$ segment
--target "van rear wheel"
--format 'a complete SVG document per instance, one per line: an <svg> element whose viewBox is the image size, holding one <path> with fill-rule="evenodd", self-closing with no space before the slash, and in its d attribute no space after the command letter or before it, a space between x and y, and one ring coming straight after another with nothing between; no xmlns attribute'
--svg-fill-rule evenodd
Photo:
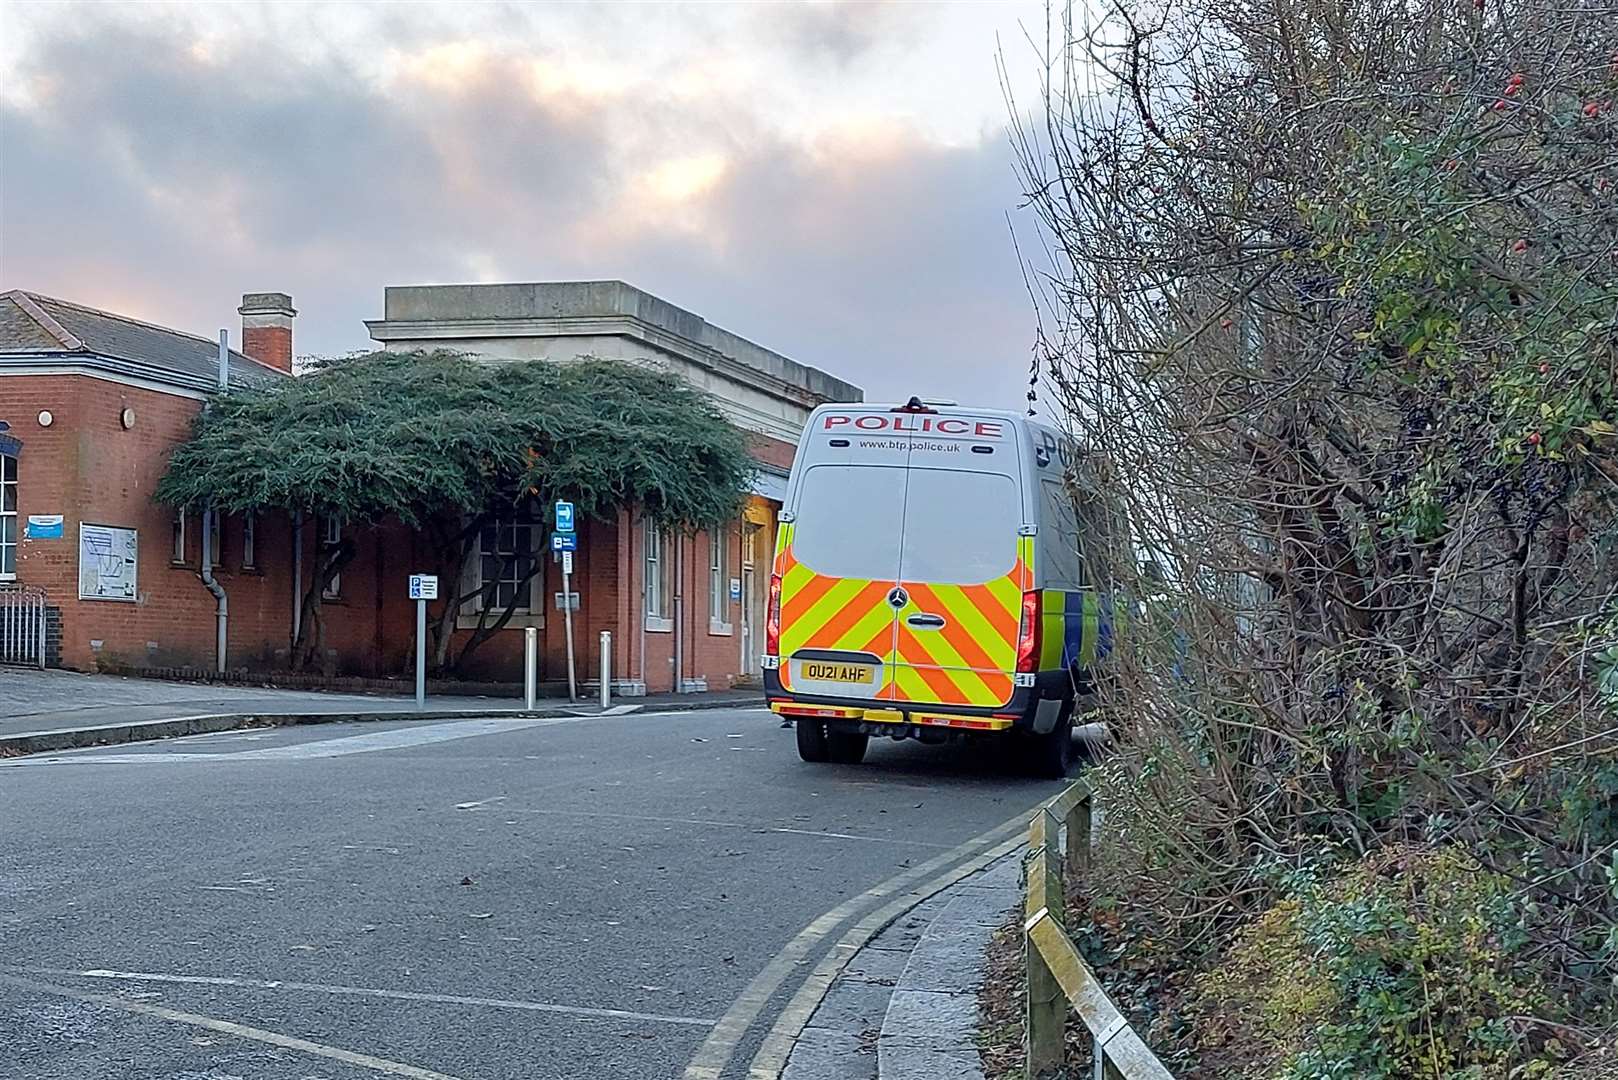
<svg viewBox="0 0 1618 1080"><path fill-rule="evenodd" d="M796 722L796 740L800 758L807 762L818 763L857 764L862 761L867 748L868 735L828 730L824 722L805 719Z"/></svg>
<svg viewBox="0 0 1618 1080"><path fill-rule="evenodd" d="M824 722L808 719L798 719L795 724L796 743L800 758L805 762L820 763L827 762L830 758Z"/></svg>
<svg viewBox="0 0 1618 1080"><path fill-rule="evenodd" d="M831 732L826 737L831 762L842 764L858 764L862 762L868 743L868 735L855 733Z"/></svg>
<svg viewBox="0 0 1618 1080"><path fill-rule="evenodd" d="M1021 750L1025 770L1031 775L1043 778L1058 779L1067 777L1074 760L1072 737L1072 717L1070 712L1057 723L1051 732L1044 734L1029 733L1023 736Z"/></svg>

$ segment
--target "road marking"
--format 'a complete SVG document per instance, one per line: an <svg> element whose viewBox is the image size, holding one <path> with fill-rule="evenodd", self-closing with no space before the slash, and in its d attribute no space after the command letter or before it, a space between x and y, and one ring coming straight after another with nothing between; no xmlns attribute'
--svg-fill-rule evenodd
<svg viewBox="0 0 1618 1080"><path fill-rule="evenodd" d="M376 988L288 981L96 969L80 970L35 967L19 968L0 966L0 970L24 974L58 976L132 982L149 982L269 990L307 991L342 996L369 997L440 1004L453 1004L559 1014L597 1019L628 1020L713 1028L717 1021L706 1018L591 1007L561 1005L547 1002L380 989Z"/></svg>
<svg viewBox="0 0 1618 1080"><path fill-rule="evenodd" d="M754 832L799 835L951 850L951 845L893 837L872 836L762 825L748 822L638 815L620 813L528 808L517 808L507 812L549 816L562 816L605 819L663 824L685 824L740 829Z"/></svg>
<svg viewBox="0 0 1618 1080"><path fill-rule="evenodd" d="M810 922L749 982L700 1047L684 1071L684 1080L719 1080L746 1033L791 972L822 941L849 917L921 879L979 853L983 848L998 843L1007 832L1019 832L1026 826L1026 811L928 861L892 877L865 892L852 897Z"/></svg>
<svg viewBox="0 0 1618 1080"><path fill-rule="evenodd" d="M1025 843L1025 838L1020 834L908 892L869 914L847 932L822 959L777 1018L749 1067L748 1080L778 1080L799 1037L839 974L870 939L909 910L952 885L1001 859Z"/></svg>
<svg viewBox="0 0 1618 1080"><path fill-rule="evenodd" d="M82 756L23 757L0 762L4 766L87 764L149 764L211 762L229 763L315 759L409 748L422 745L533 728L578 723L588 717L569 716L542 718L492 718L457 720L340 736L285 745L216 753L123 753Z"/></svg>
<svg viewBox="0 0 1618 1080"><path fill-rule="evenodd" d="M455 810L475 810L491 804L506 801L507 796L498 796L470 802L455 804Z"/></svg>
<svg viewBox="0 0 1618 1080"><path fill-rule="evenodd" d="M24 989L100 1005L201 1028L345 1063L387 1075L415 1080L459 1080L454 1076L366 1054L329 1046L263 1029L114 996L87 992L0 973L0 981Z"/></svg>
<svg viewBox="0 0 1618 1080"><path fill-rule="evenodd" d="M694 709L677 709L636 713L636 718L655 718L673 716L678 716L695 718L704 715L768 714L768 709L763 706L742 706L733 708L729 707Z"/></svg>

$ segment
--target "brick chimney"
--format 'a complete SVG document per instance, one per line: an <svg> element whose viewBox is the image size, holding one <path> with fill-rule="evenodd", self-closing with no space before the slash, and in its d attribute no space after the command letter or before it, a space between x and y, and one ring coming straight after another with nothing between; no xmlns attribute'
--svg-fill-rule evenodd
<svg viewBox="0 0 1618 1080"><path fill-rule="evenodd" d="M296 315L290 295L278 292L246 293L238 310L242 318L242 352L253 359L288 373L292 372L292 322Z"/></svg>

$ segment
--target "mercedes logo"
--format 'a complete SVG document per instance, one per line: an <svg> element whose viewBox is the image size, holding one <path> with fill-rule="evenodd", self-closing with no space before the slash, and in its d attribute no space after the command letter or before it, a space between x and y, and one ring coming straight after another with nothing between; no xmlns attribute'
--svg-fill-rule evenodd
<svg viewBox="0 0 1618 1080"><path fill-rule="evenodd" d="M909 597L907 592L902 586L895 586L887 595L887 601L889 605L896 609L903 609L909 602Z"/></svg>

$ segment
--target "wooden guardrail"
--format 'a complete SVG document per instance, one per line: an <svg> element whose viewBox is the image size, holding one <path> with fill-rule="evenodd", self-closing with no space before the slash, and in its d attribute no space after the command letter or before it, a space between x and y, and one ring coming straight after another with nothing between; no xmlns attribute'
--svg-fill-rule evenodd
<svg viewBox="0 0 1618 1080"><path fill-rule="evenodd" d="M1078 874L1088 867L1091 843L1092 791L1082 780L1037 809L1030 823L1028 856L1025 862L1026 1076L1033 1080L1066 1067L1064 1029L1069 1009L1076 1011L1092 1036L1095 1080L1173 1080L1172 1075L1127 1022L1069 938L1064 927L1065 874Z"/></svg>

